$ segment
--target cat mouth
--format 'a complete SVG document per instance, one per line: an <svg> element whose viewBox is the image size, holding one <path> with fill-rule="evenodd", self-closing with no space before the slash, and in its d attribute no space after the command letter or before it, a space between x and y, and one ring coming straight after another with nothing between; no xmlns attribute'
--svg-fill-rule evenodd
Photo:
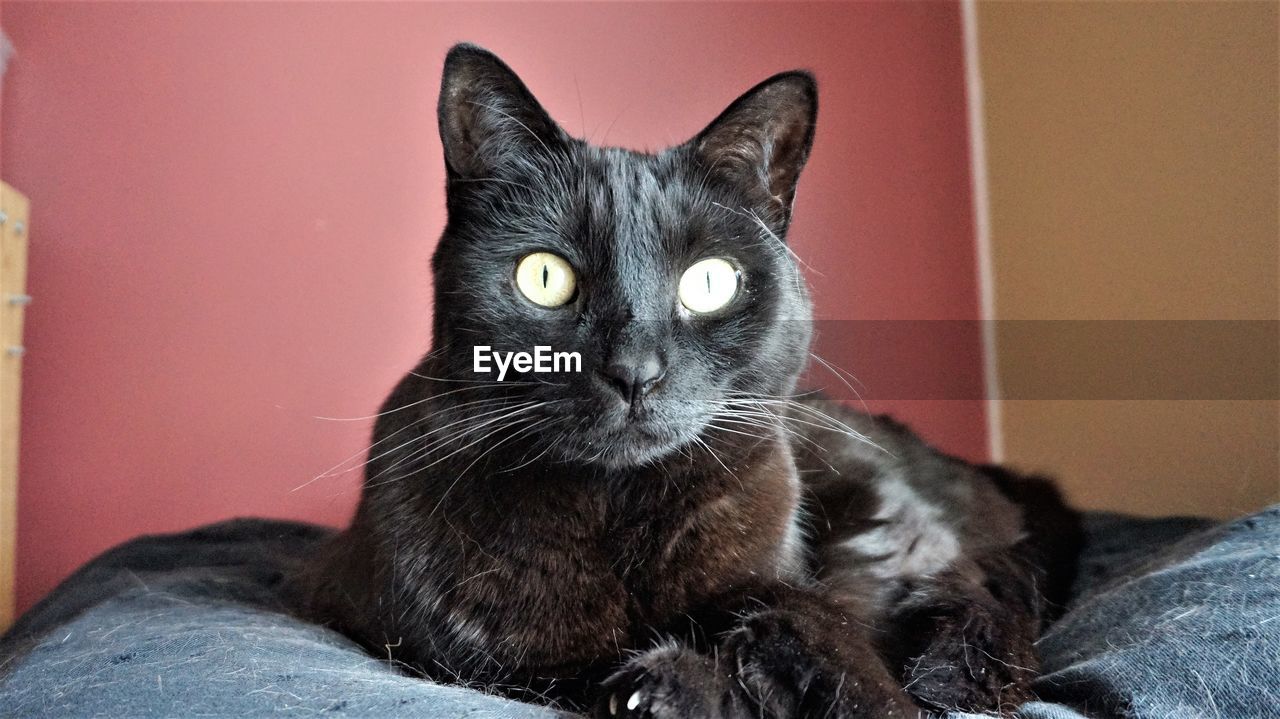
<svg viewBox="0 0 1280 719"><path fill-rule="evenodd" d="M602 439L602 444L610 447L612 452L605 452L602 456L604 463L615 467L626 466L638 466L675 452L690 441L699 428L659 417L650 412L628 413L625 419Z"/></svg>
<svg viewBox="0 0 1280 719"><path fill-rule="evenodd" d="M561 404L549 415L548 422L557 429L538 441L547 443L546 454L557 461L583 465L595 465L617 470L638 467L673 454L697 438L709 417L705 416L700 403L677 397L648 397L633 403L606 401L598 396L580 398L571 405Z"/></svg>
<svg viewBox="0 0 1280 719"><path fill-rule="evenodd" d="M651 416L633 414L629 414L626 418L615 427L605 430L603 440L608 442L662 445L672 442L678 434L664 422Z"/></svg>
<svg viewBox="0 0 1280 719"><path fill-rule="evenodd" d="M618 468L641 465L659 458L677 450L685 441L685 433L671 422L657 416L651 411L628 411L611 422L604 422L586 436L575 454L588 462Z"/></svg>

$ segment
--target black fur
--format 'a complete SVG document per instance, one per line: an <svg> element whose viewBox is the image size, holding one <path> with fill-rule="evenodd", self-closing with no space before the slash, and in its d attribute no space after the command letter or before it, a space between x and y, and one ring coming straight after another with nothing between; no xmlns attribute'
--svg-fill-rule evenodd
<svg viewBox="0 0 1280 719"><path fill-rule="evenodd" d="M1024 516L1025 480L998 468L978 468L939 454L898 424L794 393L796 378L808 360L811 304L785 243L796 183L813 141L817 86L806 72L781 73L750 90L690 142L655 155L593 146L570 137L551 120L514 73L488 52L463 44L447 57L439 112L448 176L448 223L434 258L434 350L395 388L379 415L357 516L299 579L307 612L429 677L612 715L667 717L908 717L939 709L1002 710L1027 697L1042 609L1048 559L1070 560L1073 524L1051 488L1039 487L1041 520ZM472 347L523 352L539 345L582 353L583 372L511 377L500 385L472 373ZM722 311L693 316L675 298L683 269L708 256L728 259L740 270L741 289ZM512 278L519 259L535 250L555 253L570 262L578 279L575 297L550 310L523 299ZM657 362L659 379L644 397L618 395L607 368ZM1038 527L1058 536L1029 536Z"/></svg>

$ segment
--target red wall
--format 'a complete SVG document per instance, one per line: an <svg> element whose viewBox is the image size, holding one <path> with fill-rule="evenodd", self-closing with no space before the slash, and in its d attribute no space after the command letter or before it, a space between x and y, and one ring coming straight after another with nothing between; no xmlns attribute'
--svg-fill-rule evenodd
<svg viewBox="0 0 1280 719"><path fill-rule="evenodd" d="M353 505L358 475L307 481L363 447L370 423L318 420L367 415L426 347L430 297L427 262L444 220L441 161L433 114L442 55L453 41L471 39L502 54L569 130L608 143L653 148L686 139L746 87L782 68L810 66L822 82L822 109L814 156L801 187L792 243L810 265L823 318L972 318L977 316L959 17L955 4L613 4L46 4L4 4L0 20L19 51L5 80L0 173L34 200L30 285L19 508L19 605L28 607L77 565L114 543L143 532L168 531L237 515L266 515L342 523ZM941 445L974 458L986 453L982 407L977 401L885 402ZM949 352L919 357L919 372L970 386L980 375L977 333L968 333ZM858 368L861 349L824 330L823 352L832 362Z"/></svg>

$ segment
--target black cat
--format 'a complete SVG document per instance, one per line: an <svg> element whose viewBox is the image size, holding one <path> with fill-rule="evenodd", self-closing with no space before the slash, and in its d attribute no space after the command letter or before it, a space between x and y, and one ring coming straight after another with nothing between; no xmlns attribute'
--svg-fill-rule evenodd
<svg viewBox="0 0 1280 719"><path fill-rule="evenodd" d="M793 392L809 356L811 302L785 241L796 184L812 144L816 112L816 81L804 71L778 74L748 91L691 141L655 155L591 146L558 128L512 71L484 49L460 44L447 56L438 113L448 175L448 223L434 258L434 348L391 394L378 417L357 516L302 576L307 612L427 676L616 717L913 717L945 709L1006 711L1028 697L1047 591L1060 590L1068 575L1046 575L1049 565L1069 565L1077 533L1050 484L943 456L895 422ZM476 374L476 346L493 353L530 352L537 346L578 354L581 372Z"/></svg>

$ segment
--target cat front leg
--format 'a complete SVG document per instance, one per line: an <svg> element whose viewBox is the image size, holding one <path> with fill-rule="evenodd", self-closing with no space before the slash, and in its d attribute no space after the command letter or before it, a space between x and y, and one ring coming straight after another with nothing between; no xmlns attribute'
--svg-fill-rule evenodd
<svg viewBox="0 0 1280 719"><path fill-rule="evenodd" d="M1012 549L936 576L917 586L895 610L893 622L898 645L893 651L906 691L924 705L937 710L997 711L1006 717L1022 703L1033 697L1028 685L1038 672L1038 660L1033 646L1042 626L1042 602L1037 585L1042 583L1039 573Z"/></svg>
<svg viewBox="0 0 1280 719"><path fill-rule="evenodd" d="M751 594L753 607L738 614L739 620L704 653L682 645L668 644L635 657L605 683L595 716L631 719L673 719L677 717L800 719L807 717L841 719L916 719L924 714L900 686L875 649L868 628L838 604L816 592L780 586Z"/></svg>

